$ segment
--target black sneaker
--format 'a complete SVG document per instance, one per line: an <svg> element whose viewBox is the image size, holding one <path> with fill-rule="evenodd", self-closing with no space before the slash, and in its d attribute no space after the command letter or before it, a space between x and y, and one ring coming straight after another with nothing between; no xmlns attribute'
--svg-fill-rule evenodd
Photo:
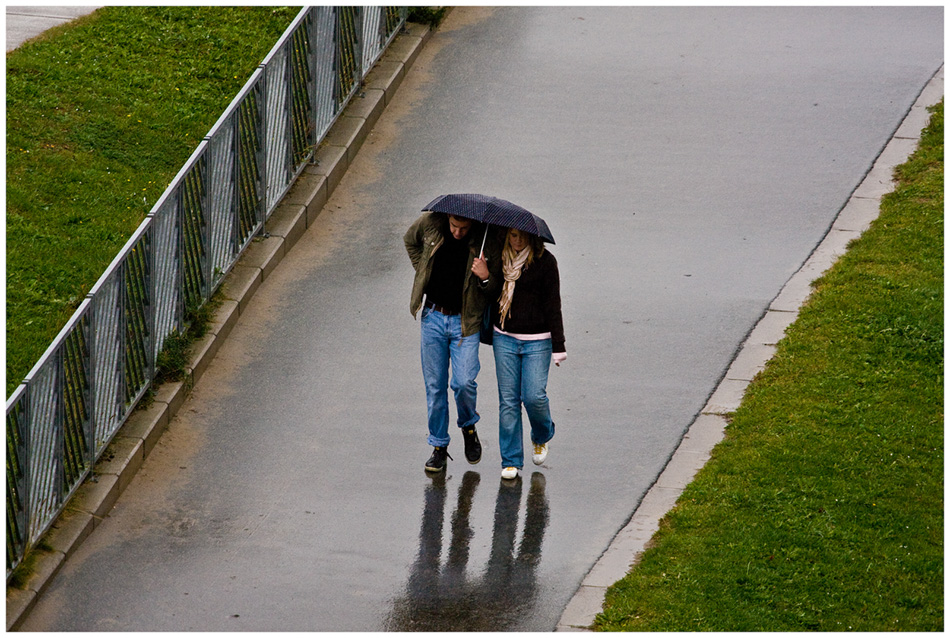
<svg viewBox="0 0 950 638"><path fill-rule="evenodd" d="M466 428L462 428L462 432L464 441L464 451L467 461L471 464L476 464L480 461L482 450L475 426Z"/></svg>
<svg viewBox="0 0 950 638"><path fill-rule="evenodd" d="M447 451L447 447L434 447L433 453L425 464L425 470L428 472L442 472L446 467L446 457L452 458Z"/></svg>

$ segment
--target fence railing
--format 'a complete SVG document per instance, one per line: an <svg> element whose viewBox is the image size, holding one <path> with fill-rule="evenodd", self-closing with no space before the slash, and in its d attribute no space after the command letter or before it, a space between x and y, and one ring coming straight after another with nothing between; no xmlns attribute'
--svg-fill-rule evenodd
<svg viewBox="0 0 950 638"><path fill-rule="evenodd" d="M7 579L29 549L45 533L153 381L156 359L168 335L186 330L196 310L206 303L292 184L364 78L406 21L406 7L307 7L301 11L201 143L37 363L7 401Z"/></svg>

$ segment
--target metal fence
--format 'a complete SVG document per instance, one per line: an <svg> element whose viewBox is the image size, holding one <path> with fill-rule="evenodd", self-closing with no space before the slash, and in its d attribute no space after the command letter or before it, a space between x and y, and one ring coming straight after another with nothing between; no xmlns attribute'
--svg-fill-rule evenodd
<svg viewBox="0 0 950 638"><path fill-rule="evenodd" d="M186 330L196 310L206 303L312 156L313 152L407 18L406 7L304 7L201 143L144 220L7 403L7 579L31 546L45 533L153 381L156 359L168 335Z"/></svg>

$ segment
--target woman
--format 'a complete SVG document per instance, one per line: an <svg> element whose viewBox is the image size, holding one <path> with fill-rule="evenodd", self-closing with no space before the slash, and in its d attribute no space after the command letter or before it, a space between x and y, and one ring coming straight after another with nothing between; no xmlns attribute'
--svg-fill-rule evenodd
<svg viewBox="0 0 950 638"><path fill-rule="evenodd" d="M549 368L552 359L557 366L566 359L566 354L559 289L559 276L556 258L544 247L540 237L515 229L509 229L502 254L504 281L501 296L492 309L493 349L499 393L499 435L503 479L515 479L523 466L522 403L527 413L531 429L531 440L534 448L533 461L537 466L543 463L548 453L548 444L555 432L546 391Z"/></svg>

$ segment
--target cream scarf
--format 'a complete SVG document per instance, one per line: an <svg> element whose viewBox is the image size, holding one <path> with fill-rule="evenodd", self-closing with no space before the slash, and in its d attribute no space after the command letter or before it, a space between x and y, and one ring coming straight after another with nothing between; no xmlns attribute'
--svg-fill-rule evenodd
<svg viewBox="0 0 950 638"><path fill-rule="evenodd" d="M509 315L516 282L519 278L522 272L523 267L527 260L531 252L531 245L527 246L517 254L510 245L506 244L502 257L503 265L504 283L500 299L500 326L503 330L506 317Z"/></svg>

